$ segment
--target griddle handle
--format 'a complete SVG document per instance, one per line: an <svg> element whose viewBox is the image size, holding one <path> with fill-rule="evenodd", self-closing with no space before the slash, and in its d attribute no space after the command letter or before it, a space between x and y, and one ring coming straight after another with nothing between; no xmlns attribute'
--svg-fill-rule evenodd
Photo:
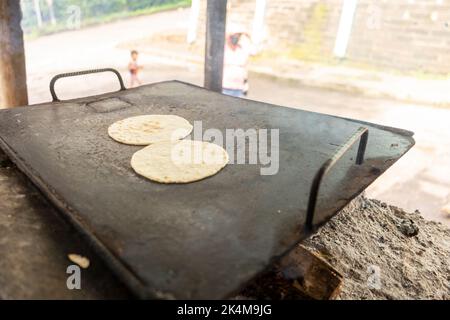
<svg viewBox="0 0 450 320"><path fill-rule="evenodd" d="M364 127L360 127L347 141L347 142L336 151L335 154L324 163L316 174L313 180L310 191L308 203L306 221L305 226L309 232L310 231L313 230L313 222L316 206L319 191L321 183L324 177L330 170L355 143L359 140L359 145L357 153L356 162L357 165L361 165L364 161L364 157L368 139L368 129Z"/></svg>
<svg viewBox="0 0 450 320"><path fill-rule="evenodd" d="M50 83L50 91L52 96L53 102L57 102L60 101L57 96L55 90L55 84L58 79L68 77L77 76L96 73L106 72L110 72L114 73L117 77L119 81L120 87L120 91L126 90L123 80L119 72L116 70L112 68L104 68L102 69L94 69L82 71L67 73L57 75L53 77Z"/></svg>

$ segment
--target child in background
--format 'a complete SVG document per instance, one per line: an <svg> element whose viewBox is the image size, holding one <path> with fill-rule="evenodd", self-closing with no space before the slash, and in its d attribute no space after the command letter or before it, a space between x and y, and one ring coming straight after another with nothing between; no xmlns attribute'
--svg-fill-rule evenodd
<svg viewBox="0 0 450 320"><path fill-rule="evenodd" d="M141 82L138 76L138 72L142 69L142 66L139 66L137 62L138 57L138 53L136 50L132 50L131 53L131 60L128 65L128 69L130 73L130 88L134 87L135 83L136 83L141 86Z"/></svg>

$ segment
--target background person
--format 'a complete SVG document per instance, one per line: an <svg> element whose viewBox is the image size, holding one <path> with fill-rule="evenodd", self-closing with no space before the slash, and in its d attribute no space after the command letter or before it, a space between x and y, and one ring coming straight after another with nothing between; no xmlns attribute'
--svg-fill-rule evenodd
<svg viewBox="0 0 450 320"><path fill-rule="evenodd" d="M143 68L142 66L138 65L138 53L136 50L132 50L131 53L131 60L128 65L128 69L130 73L130 88L133 88L136 82L139 86L140 85L142 84L138 76L139 71Z"/></svg>
<svg viewBox="0 0 450 320"><path fill-rule="evenodd" d="M222 93L237 97L243 97L247 94L248 88L248 63L249 57L255 53L254 47L250 37L247 33L236 28L233 28L226 36L224 55L224 65L222 85Z"/></svg>

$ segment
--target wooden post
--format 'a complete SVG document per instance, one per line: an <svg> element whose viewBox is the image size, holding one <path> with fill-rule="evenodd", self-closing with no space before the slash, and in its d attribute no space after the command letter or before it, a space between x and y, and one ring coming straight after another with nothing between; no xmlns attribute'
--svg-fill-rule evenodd
<svg viewBox="0 0 450 320"><path fill-rule="evenodd" d="M14 0L2 0L0 3L0 108L4 108L24 105L28 105L28 99L26 81L26 73L23 34L20 23L22 16L20 5L20 1Z"/></svg>
<svg viewBox="0 0 450 320"><path fill-rule="evenodd" d="M225 0L207 0L206 33L205 63L204 72L204 84L205 88L215 91L220 92L222 91L222 83L223 71L224 53L225 39L226 21L227 1Z"/></svg>
<svg viewBox="0 0 450 320"><path fill-rule="evenodd" d="M288 274L294 281L293 286L307 296L313 299L320 300L325 300L334 299L339 293L343 280L343 276L327 262L321 257L310 249L300 244L292 250L289 254L282 258L278 266L280 271Z"/></svg>

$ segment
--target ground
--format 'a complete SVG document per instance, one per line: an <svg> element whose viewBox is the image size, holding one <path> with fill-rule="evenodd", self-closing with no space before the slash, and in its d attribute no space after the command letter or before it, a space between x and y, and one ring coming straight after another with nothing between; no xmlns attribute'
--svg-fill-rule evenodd
<svg viewBox="0 0 450 320"><path fill-rule="evenodd" d="M353 118L407 129L415 132L416 146L372 185L367 191L367 195L411 211L419 209L426 218L450 224L450 151L449 147L450 135L448 128L450 109L423 104L396 101L391 99L367 97L359 92L339 91L308 86L304 82L286 81L277 77L251 73L249 82L251 86L249 98L287 106ZM178 10L142 17L132 18L117 22L43 37L26 42L26 54L30 103L51 101L48 87L51 77L58 73L92 68L107 67L117 68L128 80L125 68L128 62L130 45L155 35L173 30L186 29L188 18L188 10ZM172 57L156 54L154 50L145 50L141 53L140 60L143 65L142 80L146 83L171 79L176 79L197 84L202 84L202 68L198 64L177 60ZM63 98L68 98L96 94L118 88L111 76L93 76L80 79L62 80L56 86L58 94ZM154 43L147 44L153 49L160 49L159 44L156 39Z"/></svg>
<svg viewBox="0 0 450 320"><path fill-rule="evenodd" d="M316 234L306 241L305 245L317 251L345 277L338 299L450 299L450 230L441 224L424 220L420 212L408 213L401 209L376 200L360 197L351 203L343 210L333 218Z"/></svg>
<svg viewBox="0 0 450 320"><path fill-rule="evenodd" d="M304 242L304 246L312 250L331 264L343 277L342 285L336 298L345 300L362 299L450 299L450 230L441 224L424 220L419 212L408 213L399 208L362 196L353 201L333 218L315 234ZM287 279L283 268L276 266L272 270L262 275L240 293L239 298L277 299L305 299L301 291L296 289L296 282L301 283L303 279Z"/></svg>

